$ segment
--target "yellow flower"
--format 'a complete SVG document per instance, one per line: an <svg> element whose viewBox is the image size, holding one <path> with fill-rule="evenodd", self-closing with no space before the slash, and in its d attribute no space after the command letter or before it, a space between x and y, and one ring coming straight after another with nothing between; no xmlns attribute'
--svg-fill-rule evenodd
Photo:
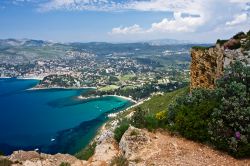
<svg viewBox="0 0 250 166"><path fill-rule="evenodd" d="M161 120L167 119L166 118L166 111L162 111L157 113L156 114L156 119Z"/></svg>

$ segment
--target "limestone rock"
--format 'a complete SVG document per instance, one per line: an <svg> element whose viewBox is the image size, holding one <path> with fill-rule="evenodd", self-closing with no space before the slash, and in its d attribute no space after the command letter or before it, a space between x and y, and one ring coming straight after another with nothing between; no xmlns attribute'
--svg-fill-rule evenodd
<svg viewBox="0 0 250 166"><path fill-rule="evenodd" d="M235 62L236 61L241 61L243 64L248 65L250 64L250 53L249 49L246 49L242 47L233 49L228 49L231 48L236 43L235 39L231 39L223 45L217 44L213 47L207 48L195 48L191 49L191 55L192 59L191 64L191 82L190 86L191 90L197 88L204 88L211 89L215 88L216 82L216 80L222 76L224 72L224 69L228 67L230 64ZM241 46L244 46L250 40L249 38L245 38L238 41L237 42L241 43Z"/></svg>
<svg viewBox="0 0 250 166"><path fill-rule="evenodd" d="M124 157L128 159L130 164L128 165L138 165L138 161L140 161L141 164L149 158L149 157L158 152L158 149L152 140L157 139L152 135L154 134L150 133L146 130L136 128L132 126L130 126L128 130L123 135L119 144L120 149L124 156Z"/></svg>
<svg viewBox="0 0 250 166"><path fill-rule="evenodd" d="M14 151L13 154L7 157L10 160L16 163L15 166L58 166L63 162L68 163L72 166L84 166L86 165L86 161L79 160L73 156L72 156L68 154L60 154L52 155L41 153L40 155L38 152L32 151Z"/></svg>

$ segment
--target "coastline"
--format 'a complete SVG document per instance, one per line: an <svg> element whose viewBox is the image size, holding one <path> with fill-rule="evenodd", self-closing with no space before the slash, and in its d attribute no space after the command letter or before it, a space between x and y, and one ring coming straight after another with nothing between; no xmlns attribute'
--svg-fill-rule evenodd
<svg viewBox="0 0 250 166"><path fill-rule="evenodd" d="M0 77L0 79L8 79L13 77Z"/></svg>
<svg viewBox="0 0 250 166"><path fill-rule="evenodd" d="M43 80L44 77L16 77L16 79L27 80L41 80L39 81Z"/></svg>
<svg viewBox="0 0 250 166"><path fill-rule="evenodd" d="M121 114L127 111L129 111L129 110L138 106L151 99L151 97L149 97L147 98L142 100L138 102L134 102L136 103L127 108L116 113L111 113L106 116L109 118L116 118L121 112ZM116 96L114 95L107 95L110 96ZM119 96L117 97L122 97L123 98L123 96ZM108 122L104 123L104 126L106 123ZM127 99L127 97L124 97L125 98ZM131 100L133 100L132 98Z"/></svg>
<svg viewBox="0 0 250 166"><path fill-rule="evenodd" d="M96 87L32 87L34 88L30 88L26 90L40 90L55 89L69 89L67 90L72 89L96 89Z"/></svg>
<svg viewBox="0 0 250 166"><path fill-rule="evenodd" d="M0 77L2 79L9 79L14 78L12 79L26 80L41 80L45 77L9 77L5 76L7 77Z"/></svg>
<svg viewBox="0 0 250 166"><path fill-rule="evenodd" d="M116 95L103 95L103 97L108 97L108 96L120 98L131 101L132 102L136 104L137 103L139 102L129 97Z"/></svg>

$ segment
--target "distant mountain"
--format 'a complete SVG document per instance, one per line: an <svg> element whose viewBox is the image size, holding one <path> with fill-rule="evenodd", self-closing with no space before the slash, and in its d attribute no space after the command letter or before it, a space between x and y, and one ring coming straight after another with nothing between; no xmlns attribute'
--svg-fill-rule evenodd
<svg viewBox="0 0 250 166"><path fill-rule="evenodd" d="M168 45L185 44L193 44L195 43L187 40L183 40L169 39L160 39L156 40L151 40L146 42L153 46L157 46Z"/></svg>
<svg viewBox="0 0 250 166"><path fill-rule="evenodd" d="M54 43L48 41L40 40L24 39L0 39L0 46L13 47L18 47L22 46L31 47L40 47L44 46L53 45Z"/></svg>

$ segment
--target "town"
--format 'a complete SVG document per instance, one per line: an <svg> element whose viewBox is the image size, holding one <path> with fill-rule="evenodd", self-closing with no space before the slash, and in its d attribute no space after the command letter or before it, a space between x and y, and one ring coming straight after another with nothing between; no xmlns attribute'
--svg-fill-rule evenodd
<svg viewBox="0 0 250 166"><path fill-rule="evenodd" d="M11 61L11 63L0 63L0 69L1 77L13 77L23 79L37 79L41 80L39 84L34 89L55 88L82 88L93 87L102 92L108 92L118 90L126 90L138 88L142 90L152 84L154 91L164 91L165 88L161 89L162 86L173 84L172 89L176 88L180 85L189 81L189 61L187 57L189 56L188 49L184 50L183 49L179 50L173 46L174 49L170 50L164 50L159 54L157 46L156 52L157 56L142 56L142 53L138 55L132 51L128 52L118 52L111 49L109 54L101 55L93 51L84 49L73 49L65 50L65 54L62 56L51 58L42 57L34 58L28 62L24 61L20 62L19 60ZM185 58L185 60L175 62L178 57ZM175 61L168 60L174 56ZM134 49L134 51L138 51L138 49Z"/></svg>

